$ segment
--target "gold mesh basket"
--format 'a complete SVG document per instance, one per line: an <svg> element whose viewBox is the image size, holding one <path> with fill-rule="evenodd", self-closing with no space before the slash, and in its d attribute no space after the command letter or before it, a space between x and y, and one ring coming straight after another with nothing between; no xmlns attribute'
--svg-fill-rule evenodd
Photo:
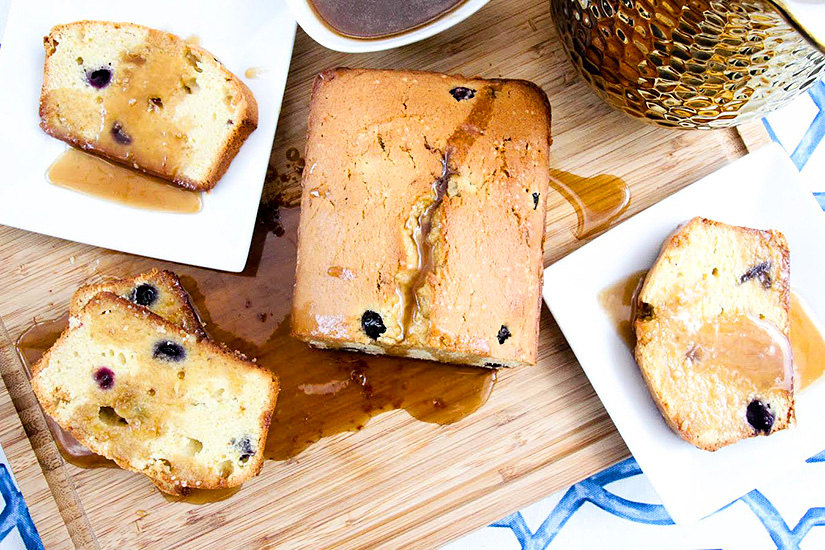
<svg viewBox="0 0 825 550"><path fill-rule="evenodd" d="M798 33L767 2L743 0L551 0L551 10L566 51L578 70L600 97L619 110L663 126L706 129L733 126L765 114L781 106L811 86L825 72L825 56Z"/></svg>

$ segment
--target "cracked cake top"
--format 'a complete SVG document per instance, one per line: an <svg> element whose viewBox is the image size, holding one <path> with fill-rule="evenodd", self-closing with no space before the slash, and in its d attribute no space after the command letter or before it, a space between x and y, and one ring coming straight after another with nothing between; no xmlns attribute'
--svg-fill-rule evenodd
<svg viewBox="0 0 825 550"><path fill-rule="evenodd" d="M545 93L533 83L516 80L469 79L433 73L337 69L320 74L314 85L308 131L293 317L294 335L313 344L487 366L531 364L536 362L545 203L549 176L550 108Z"/></svg>

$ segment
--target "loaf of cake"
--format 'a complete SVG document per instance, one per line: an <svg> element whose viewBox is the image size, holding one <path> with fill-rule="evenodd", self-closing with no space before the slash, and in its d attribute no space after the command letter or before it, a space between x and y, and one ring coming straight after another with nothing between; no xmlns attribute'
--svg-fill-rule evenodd
<svg viewBox="0 0 825 550"><path fill-rule="evenodd" d="M81 21L55 26L44 39L46 54L40 106L41 127L49 134L76 147L167 180L179 186L194 190L209 190L215 186L247 137L257 127L257 104L248 87L227 69L210 53L171 34L133 24L96 21Z"/></svg>
<svg viewBox="0 0 825 550"><path fill-rule="evenodd" d="M32 388L47 414L92 451L113 460L123 468L147 475L163 492L184 495L193 488L213 489L237 486L257 473L262 465L265 440L278 391L278 381L270 372L159 317L145 308L106 291L93 296L54 345L32 369Z"/></svg>
<svg viewBox="0 0 825 550"><path fill-rule="evenodd" d="M129 278L112 280L101 283L82 286L74 294L70 304L70 318L77 318L83 308L93 297L102 292L110 292L146 308L168 321L201 337L205 337L205 333L196 313L190 302L188 295L182 286L177 275L170 271L153 269L148 272Z"/></svg>
<svg viewBox="0 0 825 550"><path fill-rule="evenodd" d="M319 74L314 85L309 116L293 309L293 335L316 347L346 349L489 367L531 365L537 360L544 223L549 174L550 106L541 88L526 81L470 79L435 73L337 69Z"/></svg>
<svg viewBox="0 0 825 550"><path fill-rule="evenodd" d="M701 218L694 218L676 230L664 245L658 258L646 277L637 297L634 324L637 340L635 357L652 396L669 426L684 439L699 448L712 451L745 438L773 433L795 424L792 360L789 341L789 249L782 233L732 226Z"/></svg>

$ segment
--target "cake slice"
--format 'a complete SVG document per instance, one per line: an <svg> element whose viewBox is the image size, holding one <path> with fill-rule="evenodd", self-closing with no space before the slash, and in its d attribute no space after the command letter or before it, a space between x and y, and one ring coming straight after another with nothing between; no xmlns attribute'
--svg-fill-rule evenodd
<svg viewBox="0 0 825 550"><path fill-rule="evenodd" d="M697 447L711 451L745 438L773 433L795 424L793 370L789 339L789 249L782 233L732 226L702 218L694 218L679 228L665 243L658 258L645 279L637 298L634 323L637 340L635 357L655 401L669 426L683 438Z"/></svg>
<svg viewBox="0 0 825 550"><path fill-rule="evenodd" d="M206 336L200 321L177 275L170 271L153 269L148 272L130 278L120 279L80 287L74 294L70 303L70 317L74 318L78 317L82 309L93 297L102 292L110 292L148 309L168 321L201 337Z"/></svg>
<svg viewBox="0 0 825 550"><path fill-rule="evenodd" d="M534 365L537 359L546 199L549 179L550 107L546 94L537 85L521 80L490 80L433 73L378 70L338 69L323 72L315 81L310 109L304 173L293 311L293 335L319 348L338 348L489 367Z"/></svg>
<svg viewBox="0 0 825 550"><path fill-rule="evenodd" d="M207 340L202 340L146 309L107 291L93 297L52 347L32 369L32 387L46 413L92 451L115 461L120 467L147 475L164 493L185 494L192 488L215 489L237 486L256 474L262 466L265 439L279 388L275 375Z"/></svg>
<svg viewBox="0 0 825 550"><path fill-rule="evenodd" d="M194 190L209 190L215 186L247 137L257 127L257 104L249 88L207 51L174 35L134 24L96 21L82 21L54 27L44 39L46 54L40 106L41 128L54 137L95 154L165 179L179 186Z"/></svg>

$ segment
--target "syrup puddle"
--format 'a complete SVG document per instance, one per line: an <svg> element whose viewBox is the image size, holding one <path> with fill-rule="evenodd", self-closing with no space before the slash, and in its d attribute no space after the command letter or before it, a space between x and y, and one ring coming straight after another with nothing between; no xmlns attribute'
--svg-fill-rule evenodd
<svg viewBox="0 0 825 550"><path fill-rule="evenodd" d="M198 213L202 207L201 194L175 187L161 179L118 165L74 148L69 148L56 159L47 172L47 180L54 185L136 208L177 213Z"/></svg>
<svg viewBox="0 0 825 550"><path fill-rule="evenodd" d="M631 190L625 181L615 176L603 174L587 178L559 170L551 169L550 180L550 186L560 193L575 210L578 221L575 237L580 240L591 236L605 229L629 207L631 200Z"/></svg>
<svg viewBox="0 0 825 550"><path fill-rule="evenodd" d="M791 291L790 324L790 345L793 364L795 394L804 390L825 375L825 335L807 305L798 293ZM635 333L632 322L636 297L642 285L647 270L634 273L601 291L598 297L599 303L613 323L617 332L632 351L635 346ZM758 358L751 353L754 350L734 350L736 353L713 348L709 354L724 362L730 362L732 353L738 358L744 358L746 364L742 365L743 374L752 374L756 367L754 363ZM730 348L734 342L741 340L736 336L743 326L724 326L702 327L707 330L712 329L720 334L704 335L705 339L715 340L717 336L723 340L727 340ZM774 338L755 321L751 321L752 327L744 327L748 335L757 337L766 349ZM780 380L780 385L786 381Z"/></svg>
<svg viewBox="0 0 825 550"><path fill-rule="evenodd" d="M267 272L282 276L269 276L266 290L243 296L220 293L220 288L233 288L235 276L217 272L196 270L197 278L192 277L192 271L181 273L181 279L211 338L256 359L258 364L271 369L279 376L281 386L265 450L265 458L276 461L289 460L323 438L364 428L370 419L384 412L404 408L414 419L435 424L448 424L462 420L480 408L489 398L496 379L496 371L472 367L464 367L410 359L314 349L290 337L289 316L296 258L295 244L299 214L298 209L286 209L277 214L278 232L272 238L277 245L265 259ZM27 368L38 360L68 325L65 316L53 321L35 324L17 340L17 349ZM66 461L81 467L99 467L113 463L91 453L49 420L52 433ZM213 490L170 499L194 504L219 500L230 495ZM213 318L208 306L213 303L224 315ZM268 240L270 228L265 227L257 235ZM122 275L135 275L141 270L134 268ZM208 302L206 294L216 302ZM270 469L279 465L267 464Z"/></svg>
<svg viewBox="0 0 825 550"><path fill-rule="evenodd" d="M487 401L495 381L495 370L449 365L425 361L330 350L318 350L290 337L290 319L286 318L279 326L266 346L270 350L258 356L258 363L272 370L279 378L281 386L266 446L266 458L274 460L285 460L295 456L318 440L338 433L362 429L371 418L383 412L403 408L416 419L431 423L446 424L457 422L475 411Z"/></svg>
<svg viewBox="0 0 825 550"><path fill-rule="evenodd" d="M267 71L263 67L250 67L245 70L244 74L246 78L251 79L259 78L263 74Z"/></svg>
<svg viewBox="0 0 825 550"><path fill-rule="evenodd" d="M648 271L644 270L633 273L628 277L601 291L598 296L599 304L608 314L618 333L631 350L636 344L635 332L632 320L635 313L635 304L636 298Z"/></svg>
<svg viewBox="0 0 825 550"><path fill-rule="evenodd" d="M791 291L790 330L790 337L794 364L796 387L797 391L803 390L822 377L825 366L825 340L819 324L802 298L795 291Z"/></svg>

